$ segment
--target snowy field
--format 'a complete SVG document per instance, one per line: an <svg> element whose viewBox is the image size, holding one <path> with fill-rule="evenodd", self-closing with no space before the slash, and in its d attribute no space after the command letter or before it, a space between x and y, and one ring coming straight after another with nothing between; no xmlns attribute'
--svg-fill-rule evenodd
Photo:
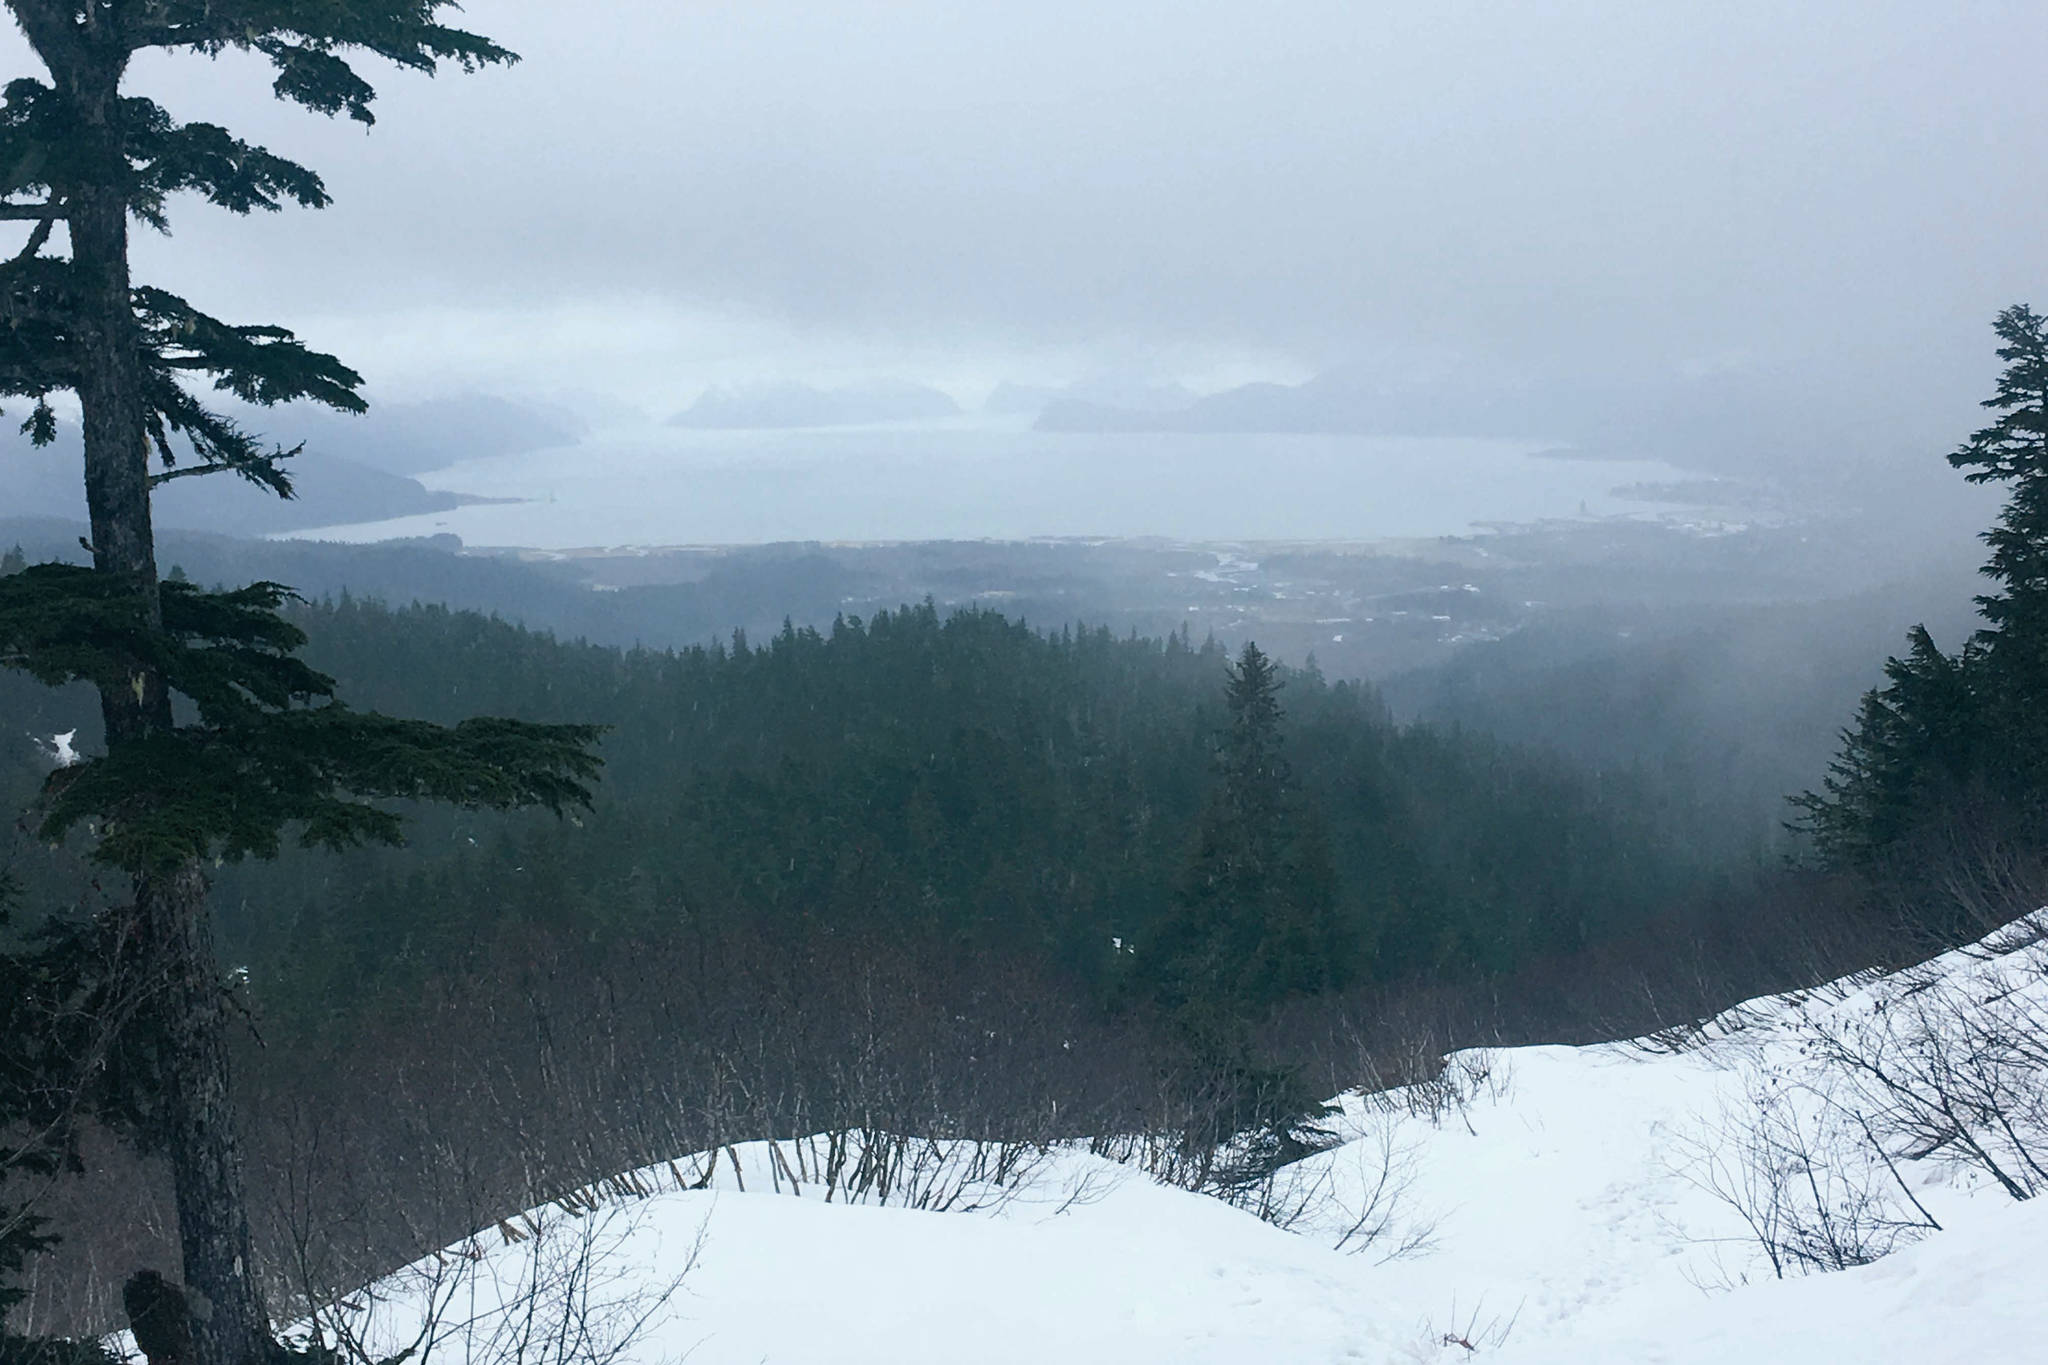
<svg viewBox="0 0 2048 1365"><path fill-rule="evenodd" d="M895 1144L890 1195L845 1196L859 1140L753 1143L653 1167L518 1217L352 1301L344 1316L392 1344L414 1333L426 1298L440 1303L441 1360L512 1357L552 1365L574 1348L621 1365L769 1363L1448 1361L1482 1357L1508 1362L1969 1362L2029 1359L2048 1336L2048 1201L2014 1198L2043 1187L2042 1026L2048 1019L2048 949L2033 940L2046 913L1913 971L1750 1004L1687 1033L1587 1048L1542 1047L1456 1055L1440 1084L1343 1101L1342 1144L1289 1168L1256 1198L1287 1228L1078 1147L997 1159L965 1146Z"/></svg>

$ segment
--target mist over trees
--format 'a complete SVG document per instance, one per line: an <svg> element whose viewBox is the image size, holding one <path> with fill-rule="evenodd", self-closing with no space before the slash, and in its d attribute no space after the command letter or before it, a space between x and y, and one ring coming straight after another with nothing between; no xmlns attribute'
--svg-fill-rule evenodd
<svg viewBox="0 0 2048 1365"><path fill-rule="evenodd" d="M316 662L365 706L439 722L477 709L539 721L574 715L607 724L605 781L581 826L423 815L408 850L236 868L224 883L223 923L257 990L272 974L347 973L329 987L337 998L382 987L385 961L429 962L443 921L454 944L490 936L492 923L591 924L665 932L708 919L932 924L976 947L1041 951L1106 988L1120 961L1113 937L1145 953L1177 902L1229 721L1223 651L1184 639L1124 640L1095 629L1043 635L988 611L944 615L928 606L668 654L568 644L474 615L349 601L299 610ZM1483 968L1571 947L1652 912L1705 877L1676 844L1648 853L1626 785L1606 786L1480 737L1392 728L1368 688L1295 671L1286 677L1286 728L1270 736L1294 770L1293 819L1321 824L1336 885L1323 891L1340 926L1303 970L1313 979ZM318 999L324 992L278 987L279 999ZM1211 819L1211 839L1246 837ZM1262 987L1247 1006L1262 1009L1278 998Z"/></svg>
<svg viewBox="0 0 2048 1365"><path fill-rule="evenodd" d="M364 705L433 721L481 710L544 722L570 715L608 723L606 780L575 822L425 809L412 817L410 845L223 868L215 890L223 959L240 965L266 1047L241 1059L261 1098L245 1116L263 1153L260 1200L309 1159L280 1113L323 1124L338 1074L413 1096L348 1117L354 1151L459 1151L463 1183L351 1161L318 1184L336 1218L370 1190L414 1219L337 1228L335 1254L365 1275L404 1258L423 1224L453 1237L491 1209L535 1202L583 1179L722 1141L860 1123L1037 1138L1162 1134L1180 1179L1232 1188L1314 1146L1321 1099L1373 1068L1405 1078L1447 1046L1504 1036L1583 1037L1666 1023L1743 982L1797 979L1814 921L1795 910L1783 951L1751 943L1751 902L1719 896L1725 880L1652 831L1630 789L1476 736L1391 726L1369 688L1189 641L1033 630L989 612L943 614L928 606L671 654L569 644L470 614L348 601L292 608L314 662ZM68 1243L46 1265L155 1247L66 1204ZM70 885L65 850L18 860L46 901ZM74 1322L92 1303L45 1285L41 1321ZM144 1173L99 1156L141 1208L158 1198Z"/></svg>
<svg viewBox="0 0 2048 1365"><path fill-rule="evenodd" d="M1798 798L1818 852L1833 865L1857 870L1923 901L1951 935L1986 920L1996 922L2043 888L2045 846L2038 833L2048 803L2048 688L2048 320L2024 304L2001 311L1994 323L2003 368L1993 395L1982 402L1997 418L1947 456L1971 483L2005 485L2008 496L1995 524L1982 537L1991 552L1981 571L1996 587L1975 599L1985 624L1949 654L1923 625L1909 632L1906 653L1885 662L1886 684L1866 693L1822 789Z"/></svg>

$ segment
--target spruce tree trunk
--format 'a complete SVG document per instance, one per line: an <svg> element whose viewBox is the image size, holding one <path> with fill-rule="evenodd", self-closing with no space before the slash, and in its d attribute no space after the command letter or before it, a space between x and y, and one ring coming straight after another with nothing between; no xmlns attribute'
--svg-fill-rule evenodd
<svg viewBox="0 0 2048 1365"><path fill-rule="evenodd" d="M99 187L81 188L75 195L69 220L76 286L88 330L78 391L81 406L85 485L96 569L126 578L154 606L157 600L157 577L149 496L143 361L130 299L126 197ZM120 703L125 725L130 708L158 712L161 687L153 697L139 694ZM168 710L135 719L145 724L168 722Z"/></svg>
<svg viewBox="0 0 2048 1365"><path fill-rule="evenodd" d="M182 1276L192 1307L192 1365L257 1365L268 1356L271 1326L256 1282L234 1129L223 983L212 949L206 877L195 861L170 872L137 875L134 908L163 984L154 1020L160 1047L158 1081L164 1088L160 1140L173 1172L183 1264ZM85 482L96 570L131 584L152 622L161 620L149 489L144 366L130 295L125 175L94 174L90 165L68 194L73 277L86 333L84 372L79 376ZM138 741L173 724L169 693L161 675L138 659L124 685L102 689L101 702L108 748ZM121 157L113 120L122 67L108 59L86 56L59 77L89 134L84 141L104 167Z"/></svg>
<svg viewBox="0 0 2048 1365"><path fill-rule="evenodd" d="M163 1088L160 1136L173 1176L185 1283L192 1311L192 1365L263 1365L271 1344L269 1319L255 1275L236 1137L227 1034L228 1004L212 950L206 879L197 864L188 863L171 875L137 879L138 908L152 947L161 955L161 985L155 1018L160 1040L158 1080Z"/></svg>
<svg viewBox="0 0 2048 1365"><path fill-rule="evenodd" d="M39 42L39 48L80 126L77 178L62 187L83 345L83 369L76 386L81 405L85 481L96 569L129 578L155 607L157 582L148 483L143 360L130 298L128 184L131 175L116 122L126 53L103 52L76 38L67 42ZM138 709L152 699L137 695Z"/></svg>

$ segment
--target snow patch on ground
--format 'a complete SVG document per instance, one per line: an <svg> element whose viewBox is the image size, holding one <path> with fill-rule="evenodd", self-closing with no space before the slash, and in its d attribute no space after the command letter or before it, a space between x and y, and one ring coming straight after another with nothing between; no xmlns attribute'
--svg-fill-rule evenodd
<svg viewBox="0 0 2048 1365"><path fill-rule="evenodd" d="M82 757L73 745L78 731L74 729L47 737L34 735L28 736L43 755L60 767L68 767L80 762Z"/></svg>
<svg viewBox="0 0 2048 1365"><path fill-rule="evenodd" d="M388 1333L410 1331L424 1285L467 1265L497 1287L532 1283L539 1260L585 1245L612 1297L645 1324L617 1365L757 1365L761 1362L1156 1362L1347 1361L1662 1362L1968 1362L2024 1358L2048 1333L2048 1302L2037 1289L2048 1258L2048 1201L2018 1202L1949 1152L1869 1156L1871 1175L1911 1193L1943 1230L1909 1230L1894 1253L1860 1268L1779 1279L1737 1211L1713 1193L1701 1167L1761 1092L1813 1096L1838 1094L1814 1040L1901 1016L1932 990L1970 1010L2043 997L2048 976L2038 917L1917 970L1748 1003L1686 1033L1589 1048L1541 1047L1459 1054L1438 1085L1342 1099L1341 1144L1287 1170L1272 1198L1299 1213L1286 1231L1211 1197L1166 1186L1077 1146L1023 1159L994 1179L978 1149L926 1144L888 1201L848 1201L827 1170L861 1155L825 1140L747 1144L654 1167L484 1230L468 1247L387 1281L376 1311ZM470 1290L469 1317L487 1322L493 1299Z"/></svg>

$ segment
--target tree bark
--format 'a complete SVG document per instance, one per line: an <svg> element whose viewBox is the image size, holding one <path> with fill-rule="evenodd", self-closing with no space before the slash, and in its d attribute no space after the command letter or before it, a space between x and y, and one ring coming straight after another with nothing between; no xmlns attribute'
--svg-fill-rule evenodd
<svg viewBox="0 0 2048 1365"><path fill-rule="evenodd" d="M128 578L138 592L155 601L157 582L148 482L143 363L130 297L126 196L102 186L81 186L73 192L68 219L72 245L72 279L86 328L78 393L81 405L85 483L95 564L100 571Z"/></svg>
<svg viewBox="0 0 2048 1365"><path fill-rule="evenodd" d="M224 985L213 952L206 877L198 863L189 861L171 872L145 872L134 877L135 912L165 984L155 1013L163 1106L159 1140L173 1171L183 1261L182 1277L192 1308L192 1365L261 1365L271 1352L270 1322L256 1280L234 1127ZM117 100L127 53L96 49L75 35L54 35L39 48L80 123L83 164L64 190L75 288L86 342L77 391L81 406L85 481L95 568L131 586L154 625L162 620L148 477L145 368L131 301L127 164L121 148ZM103 688L100 701L110 750L172 727L171 697L162 675L138 658L124 685Z"/></svg>
<svg viewBox="0 0 2048 1365"><path fill-rule="evenodd" d="M196 864L188 863L170 876L137 879L138 908L163 971L158 1019L163 1106L160 1137L173 1175L185 1282L192 1309L192 1365L263 1365L271 1351L270 1323L254 1268L235 1126L230 1058L227 1042L228 1006L212 948L207 879Z"/></svg>
<svg viewBox="0 0 2048 1365"><path fill-rule="evenodd" d="M128 54L97 49L77 35L37 43L80 131L76 146L77 165L68 169L56 196L64 200L71 259L70 280L81 326L82 366L78 379L86 490L95 568L126 580L147 603L153 621L157 618L158 596L147 466L145 376L139 334L132 307L129 256L128 165L118 124L119 90ZM138 678L125 695L106 696L109 743L142 735L172 719L160 680L151 688Z"/></svg>

